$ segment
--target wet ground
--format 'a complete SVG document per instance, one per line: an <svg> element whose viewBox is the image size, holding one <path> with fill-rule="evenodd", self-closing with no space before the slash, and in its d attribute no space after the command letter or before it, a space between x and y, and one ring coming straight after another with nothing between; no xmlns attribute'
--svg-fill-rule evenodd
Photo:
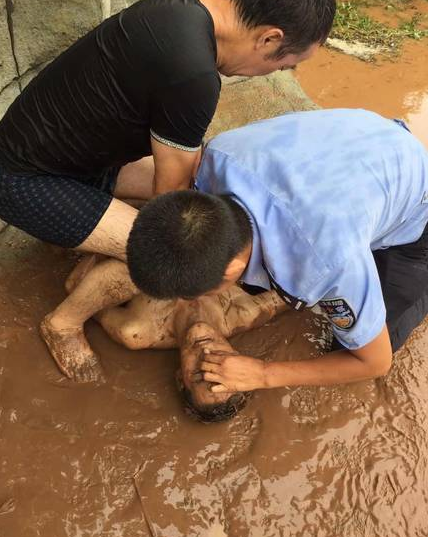
<svg viewBox="0 0 428 537"><path fill-rule="evenodd" d="M296 72L297 78L305 91L312 100L323 108L364 108L375 111L387 117L396 117L404 119L409 125L413 133L428 146L428 37L419 41L406 39L400 53L396 58L386 55L379 55L370 63L325 47L320 50L314 58L300 65ZM428 1L424 0L406 1L408 7L405 11L385 10L385 5L368 8L365 11L377 20L395 26L399 21L407 20L416 13L420 13L423 23L422 27L428 27Z"/></svg>
<svg viewBox="0 0 428 537"><path fill-rule="evenodd" d="M346 387L280 389L256 393L245 410L228 424L203 425L192 421L183 413L174 378L179 361L176 352L128 351L115 344L93 322L88 325L89 338L107 370L108 383L101 387L73 385L59 373L35 330L42 316L63 297L62 283L75 258L58 249L37 243L10 229L3 234L4 255L1 266L0 339L0 537L225 537L310 537L418 537L427 536L428 372L426 365L428 336L420 329L396 359L393 370L387 378ZM237 348L260 357L299 359L319 354L327 336L325 323L315 314L290 312L263 328L234 339Z"/></svg>

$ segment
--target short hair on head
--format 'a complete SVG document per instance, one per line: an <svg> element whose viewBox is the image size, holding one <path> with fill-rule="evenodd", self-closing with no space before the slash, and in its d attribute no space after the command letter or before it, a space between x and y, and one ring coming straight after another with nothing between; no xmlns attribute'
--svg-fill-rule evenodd
<svg viewBox="0 0 428 537"><path fill-rule="evenodd" d="M131 277L135 285L145 293L158 299L185 298L195 298L215 288L222 283L226 268L231 260L248 246L252 239L252 230L250 220L245 210L229 196L218 196L188 190L168 193L154 198L141 208L130 233L127 245L127 260Z"/></svg>
<svg viewBox="0 0 428 537"><path fill-rule="evenodd" d="M300 53L307 50L309 46L315 43L324 43L331 30L336 10L336 0L232 0L236 6L238 14L244 25L250 28L265 25L277 27L284 32L284 40L271 59L279 59L289 53Z"/></svg>
<svg viewBox="0 0 428 537"><path fill-rule="evenodd" d="M193 399L191 391L187 388L182 388L182 394L184 402L184 406L186 414L198 421L205 423L210 423L227 421L231 419L241 410L246 406L247 401L250 396L250 392L238 392L233 394L224 402L216 404L196 405Z"/></svg>

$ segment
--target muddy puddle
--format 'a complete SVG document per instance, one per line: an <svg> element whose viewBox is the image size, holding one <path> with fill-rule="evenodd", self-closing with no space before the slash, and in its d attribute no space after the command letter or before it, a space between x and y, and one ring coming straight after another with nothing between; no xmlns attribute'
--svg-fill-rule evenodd
<svg viewBox="0 0 428 537"><path fill-rule="evenodd" d="M307 95L323 108L364 108L375 111L387 117L397 117L405 120L414 134L428 147L428 38L420 41L406 41L399 58L395 60L379 57L373 62L369 63L327 48L321 49L314 58L300 65L295 73ZM423 0L427 7L428 13L428 3Z"/></svg>
<svg viewBox="0 0 428 537"><path fill-rule="evenodd" d="M63 280L75 260L62 251L25 238L11 229L2 235L0 322L0 537L310 537L418 537L427 536L428 432L428 336L420 329L409 344L396 358L393 370L387 378L346 387L280 389L256 393L244 411L229 423L205 425L191 421L183 411L174 380L179 358L174 351L128 351L113 343L94 322L88 325L89 339L101 357L109 380L103 387L75 386L61 376L36 332L41 317L63 297ZM312 313L289 312L260 330L234 338L237 348L260 357L299 359L319 354L327 336L325 323Z"/></svg>

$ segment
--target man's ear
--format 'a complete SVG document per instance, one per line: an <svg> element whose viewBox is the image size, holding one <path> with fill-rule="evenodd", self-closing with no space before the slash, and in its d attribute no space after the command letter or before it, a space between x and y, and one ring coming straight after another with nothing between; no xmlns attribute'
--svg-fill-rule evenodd
<svg viewBox="0 0 428 537"><path fill-rule="evenodd" d="M235 257L230 261L225 270L224 279L229 281L238 279L244 271L246 267L246 261L237 257Z"/></svg>
<svg viewBox="0 0 428 537"><path fill-rule="evenodd" d="M284 34L282 30L274 27L270 27L260 32L256 39L256 49L265 49L267 53L271 53L275 51L279 46L283 40Z"/></svg>

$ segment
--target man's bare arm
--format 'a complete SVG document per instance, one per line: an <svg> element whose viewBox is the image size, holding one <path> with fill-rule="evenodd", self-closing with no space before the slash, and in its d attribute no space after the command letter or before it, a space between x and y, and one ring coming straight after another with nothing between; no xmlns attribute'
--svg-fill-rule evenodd
<svg viewBox="0 0 428 537"><path fill-rule="evenodd" d="M201 367L205 372L204 377L206 381L215 382L220 385L213 387L213 391L221 392L232 391L243 391L262 388L271 388L285 386L308 385L330 385L354 382L382 376L386 374L390 368L392 360L392 350L386 324L379 335L371 342L365 346L353 351L342 350L329 353L319 358L300 361L266 363L260 360L244 356L219 356L212 353L207 355Z"/></svg>
<svg viewBox="0 0 428 537"><path fill-rule="evenodd" d="M201 150L193 151L186 151L170 147L157 141L151 137L151 142L155 168L154 187L153 196L176 190L184 190L189 188L193 177L196 172L201 156Z"/></svg>
<svg viewBox="0 0 428 537"><path fill-rule="evenodd" d="M386 325L375 339L365 346L355 350L342 350L331 352L319 358L309 360L278 363L268 363L266 369L266 381L267 387L273 387L285 385L291 386L304 384L313 385L325 385L340 384L360 381L385 375L390 370L392 359L392 351L388 331Z"/></svg>

